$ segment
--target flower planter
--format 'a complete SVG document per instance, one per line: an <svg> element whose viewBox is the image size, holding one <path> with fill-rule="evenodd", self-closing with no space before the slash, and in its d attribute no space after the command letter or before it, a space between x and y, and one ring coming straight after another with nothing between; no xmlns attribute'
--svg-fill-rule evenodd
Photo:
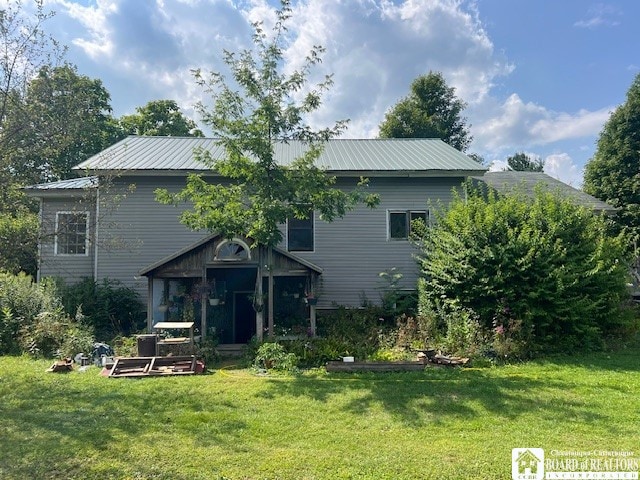
<svg viewBox="0 0 640 480"><path fill-rule="evenodd" d="M209 304L212 306L216 306L220 305L220 299L218 298L210 298L209 300Z"/></svg>

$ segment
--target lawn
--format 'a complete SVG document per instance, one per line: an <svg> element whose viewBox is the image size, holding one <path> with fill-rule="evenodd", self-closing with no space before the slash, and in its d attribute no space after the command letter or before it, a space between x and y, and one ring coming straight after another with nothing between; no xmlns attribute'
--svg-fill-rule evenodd
<svg viewBox="0 0 640 480"><path fill-rule="evenodd" d="M255 376L249 370L229 368L215 369L201 376L130 379L111 379L98 376L98 368L66 374L44 373L51 362L9 357L0 358L0 479L395 479L511 479L511 449L518 447L537 447L552 450L590 451L594 448L615 451L640 451L640 348L635 347L611 353L553 359L495 368L431 368L423 372L388 374L328 374L317 371L294 377Z"/></svg>

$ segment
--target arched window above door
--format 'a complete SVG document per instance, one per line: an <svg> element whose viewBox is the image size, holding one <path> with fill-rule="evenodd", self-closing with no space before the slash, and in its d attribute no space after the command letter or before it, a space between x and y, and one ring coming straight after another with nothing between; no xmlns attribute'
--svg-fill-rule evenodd
<svg viewBox="0 0 640 480"><path fill-rule="evenodd" d="M240 239L233 239L231 240L224 240L216 247L214 261L235 262L251 260L251 254L248 245Z"/></svg>

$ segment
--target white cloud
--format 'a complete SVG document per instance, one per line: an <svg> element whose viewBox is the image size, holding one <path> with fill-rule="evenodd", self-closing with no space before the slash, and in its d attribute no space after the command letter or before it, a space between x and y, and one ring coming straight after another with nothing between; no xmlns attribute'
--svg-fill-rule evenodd
<svg viewBox="0 0 640 480"><path fill-rule="evenodd" d="M512 149L520 149L533 146L541 146L564 140L596 136L608 118L613 107L609 107L594 111L581 110L575 113L555 112L532 102L525 102L515 93L509 96L502 104L488 101L482 105L482 111L476 107L473 112L480 121L473 128L477 148L481 150Z"/></svg>
<svg viewBox="0 0 640 480"><path fill-rule="evenodd" d="M114 44L111 38L112 33L109 23L109 17L118 12L119 0L99 0L93 5L84 6L70 0L53 0L52 3L57 4L63 7L69 17L79 22L80 25L86 29L87 37L78 37L73 39L73 43L82 49L90 58L95 59L102 57L111 58L115 52Z"/></svg>
<svg viewBox="0 0 640 480"><path fill-rule="evenodd" d="M488 94L496 76L508 74L513 68L505 59L495 53L493 45L473 9L464 10L460 2L452 0L427 1L421 0L410 0L399 2L365 0L345 2L337 0L306 0L297 4L294 14L296 21L292 29L293 42L287 52L287 57L292 67L297 67L313 45L324 45L327 49L322 66L328 72L335 72L335 86L327 97L327 108L314 118L316 123L325 125L336 119L352 118L348 135L352 137L369 137L377 135L379 123L383 120L385 112L409 92L410 83L418 76L433 71L441 71L450 85L455 87L457 95L470 103L478 102Z"/></svg>
<svg viewBox="0 0 640 480"><path fill-rule="evenodd" d="M619 19L622 15L622 12L614 6L607 4L597 4L592 6L588 9L587 14L584 18L574 23L574 26L582 28L594 28L602 26L607 27L611 27L618 26L620 23Z"/></svg>
<svg viewBox="0 0 640 480"><path fill-rule="evenodd" d="M571 157L567 153L551 154L545 158L544 172L553 177L575 188L581 188L583 174L583 170L577 166Z"/></svg>
<svg viewBox="0 0 640 480"><path fill-rule="evenodd" d="M386 111L409 92L410 84L415 78L430 71L440 71L459 97L469 104L465 111L474 139L471 150L491 159L499 159L526 148L556 147L553 151L570 151L556 144L571 139L588 140L600 131L612 107L591 111L582 110L570 112L554 111L543 105L528 101L515 92L498 95L495 86L515 68L496 48L480 19L475 1L447 0L294 0L285 60L286 72L298 68L314 44L326 47L323 62L312 73L315 83L326 73L334 73L334 85L325 96L323 107L310 120L315 127L325 127L340 119L351 118L351 123L346 136L354 138L375 137ZM82 64L81 73L102 79L111 93L116 116L127 113L153 99L173 98L191 114L193 105L208 95L194 83L192 68L225 72L220 53L225 49L236 52L251 46L251 22L263 20L267 30L274 22L274 1L267 0L149 0L144 2L119 0L48 0L57 5L61 26L73 47L73 62ZM589 12L589 18L615 18L616 12L603 8ZM552 157L552 168L572 174L560 157Z"/></svg>

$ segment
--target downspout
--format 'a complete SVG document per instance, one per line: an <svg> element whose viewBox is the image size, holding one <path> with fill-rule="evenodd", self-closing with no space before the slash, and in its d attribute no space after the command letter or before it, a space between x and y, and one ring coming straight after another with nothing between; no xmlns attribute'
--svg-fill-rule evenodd
<svg viewBox="0 0 640 480"><path fill-rule="evenodd" d="M268 250L268 335L271 342L274 338L274 277L273 252L273 247L269 245Z"/></svg>
<svg viewBox="0 0 640 480"><path fill-rule="evenodd" d="M100 201L100 197L99 182L96 188L96 205L95 210L94 233L94 281L98 283L98 247L99 229Z"/></svg>
<svg viewBox="0 0 640 480"><path fill-rule="evenodd" d="M41 275L42 253L42 240L43 218L43 197L38 198L39 203L38 222L38 228L39 236L37 244L37 262L36 281L38 284L41 280Z"/></svg>

